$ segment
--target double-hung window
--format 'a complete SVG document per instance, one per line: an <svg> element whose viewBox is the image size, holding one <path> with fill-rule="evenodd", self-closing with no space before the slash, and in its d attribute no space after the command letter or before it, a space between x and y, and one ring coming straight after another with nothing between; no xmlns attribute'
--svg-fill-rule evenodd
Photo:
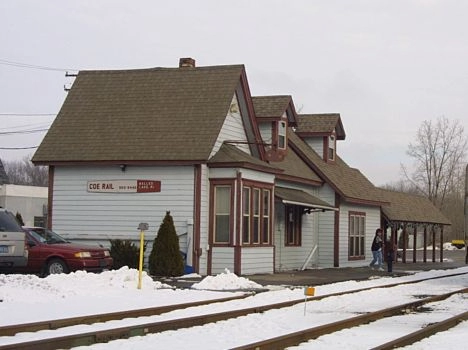
<svg viewBox="0 0 468 350"><path fill-rule="evenodd" d="M242 236L242 241L244 245L253 245L270 244L271 220L271 191L270 189L253 186L245 185L243 187L243 206L242 213L243 217Z"/></svg>
<svg viewBox="0 0 468 350"><path fill-rule="evenodd" d="M366 214L359 212L349 212L349 259L365 259L365 224Z"/></svg>
<svg viewBox="0 0 468 350"><path fill-rule="evenodd" d="M226 244L230 242L231 220L232 213L231 198L231 193L232 189L230 185L218 185L214 187L214 243Z"/></svg>
<svg viewBox="0 0 468 350"><path fill-rule="evenodd" d="M278 148L284 150L286 147L286 127L287 125L285 121L282 121L278 122Z"/></svg>

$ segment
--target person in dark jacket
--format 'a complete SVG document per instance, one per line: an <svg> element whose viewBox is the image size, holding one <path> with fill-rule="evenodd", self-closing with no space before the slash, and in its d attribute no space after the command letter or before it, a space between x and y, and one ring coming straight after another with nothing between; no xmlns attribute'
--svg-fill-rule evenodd
<svg viewBox="0 0 468 350"><path fill-rule="evenodd" d="M391 237L387 237L385 241L385 255L387 263L387 270L390 274L392 272L393 262L395 258L395 245Z"/></svg>
<svg viewBox="0 0 468 350"><path fill-rule="evenodd" d="M382 248L383 244L382 235L382 229L378 228L376 231L371 247L372 255L373 256L372 260L369 265L372 269L377 262L379 272L380 271L384 271L382 266L383 262Z"/></svg>

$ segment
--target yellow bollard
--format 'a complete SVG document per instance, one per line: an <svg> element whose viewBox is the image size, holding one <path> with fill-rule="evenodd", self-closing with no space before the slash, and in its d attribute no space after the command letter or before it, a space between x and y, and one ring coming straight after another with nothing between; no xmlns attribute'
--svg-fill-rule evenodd
<svg viewBox="0 0 468 350"><path fill-rule="evenodd" d="M310 296L314 296L315 294L315 288L313 287L305 287L304 290L305 299L304 304L304 316L306 315L306 311L307 297Z"/></svg>
<svg viewBox="0 0 468 350"><path fill-rule="evenodd" d="M149 225L146 223L140 223L138 227L140 231L140 244L139 265L138 285L137 289L141 289L142 285L142 271L143 265L144 245L144 231L149 229Z"/></svg>

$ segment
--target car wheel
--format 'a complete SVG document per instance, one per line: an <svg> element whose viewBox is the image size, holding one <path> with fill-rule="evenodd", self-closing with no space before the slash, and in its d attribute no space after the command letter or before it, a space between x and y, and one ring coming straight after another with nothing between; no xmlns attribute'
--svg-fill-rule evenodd
<svg viewBox="0 0 468 350"><path fill-rule="evenodd" d="M53 259L48 262L46 270L46 274L48 275L52 274L69 273L68 268L66 264L63 260L59 259Z"/></svg>

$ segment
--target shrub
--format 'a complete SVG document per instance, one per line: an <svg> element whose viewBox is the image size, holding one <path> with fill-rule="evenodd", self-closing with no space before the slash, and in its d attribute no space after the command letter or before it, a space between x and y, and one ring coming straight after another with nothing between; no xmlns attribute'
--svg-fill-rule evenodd
<svg viewBox="0 0 468 350"><path fill-rule="evenodd" d="M168 210L155 238L152 250L149 257L149 273L156 276L165 276L169 277L182 275L184 271L184 262L179 247L179 241L172 218Z"/></svg>
<svg viewBox="0 0 468 350"><path fill-rule="evenodd" d="M113 269L119 269L124 266L128 266L130 268L139 268L139 254L140 250L138 246L129 240L124 240L117 239L113 240L110 240L111 246L110 254L113 259ZM146 241L143 248L144 252L146 249Z"/></svg>
<svg viewBox="0 0 468 350"><path fill-rule="evenodd" d="M22 226L26 225L24 223L24 221L21 214L18 211L16 214L16 219L21 226Z"/></svg>

